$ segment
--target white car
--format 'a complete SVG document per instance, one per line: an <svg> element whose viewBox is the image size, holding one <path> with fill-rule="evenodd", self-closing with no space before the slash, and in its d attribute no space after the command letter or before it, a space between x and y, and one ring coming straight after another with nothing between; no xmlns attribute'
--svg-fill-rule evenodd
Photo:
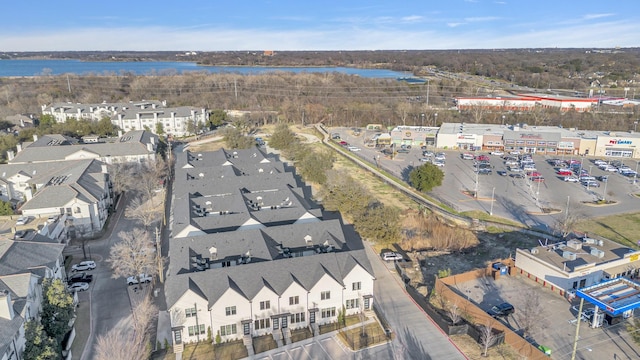
<svg viewBox="0 0 640 360"><path fill-rule="evenodd" d="M565 178L564 176L564 181L567 182L572 182L576 183L580 182L580 179L574 176L566 176Z"/></svg>
<svg viewBox="0 0 640 360"><path fill-rule="evenodd" d="M428 158L424 157L419 159L420 162L426 162L424 163L428 162L432 161Z"/></svg>
<svg viewBox="0 0 640 360"><path fill-rule="evenodd" d="M433 164L439 167L443 167L445 166L445 162L443 161L437 161L433 162Z"/></svg>
<svg viewBox="0 0 640 360"><path fill-rule="evenodd" d="M144 283L148 283L152 281L152 277L146 274L140 274L139 276L140 282ZM137 278L135 276L131 276L127 278L127 284L130 285L138 284L139 283Z"/></svg>
<svg viewBox="0 0 640 360"><path fill-rule="evenodd" d="M348 150L354 152L362 150L358 147L354 146L348 146L347 148Z"/></svg>
<svg viewBox="0 0 640 360"><path fill-rule="evenodd" d="M73 271L83 271L92 270L96 268L96 263L93 261L83 261L79 263L72 266L71 269Z"/></svg>
<svg viewBox="0 0 640 360"><path fill-rule="evenodd" d="M505 154L501 151L493 151L489 153L492 155L498 156L502 156Z"/></svg>
<svg viewBox="0 0 640 360"><path fill-rule="evenodd" d="M603 169L604 171L613 172L618 172L618 169L616 167L610 166L611 167L607 167Z"/></svg>
<svg viewBox="0 0 640 360"><path fill-rule="evenodd" d="M395 261L402 260L403 258L401 254L394 252L386 252L382 254L382 259L386 261Z"/></svg>
<svg viewBox="0 0 640 360"><path fill-rule="evenodd" d="M67 286L68 291L71 292L85 291L89 289L89 284L85 282L76 282Z"/></svg>
<svg viewBox="0 0 640 360"><path fill-rule="evenodd" d="M20 216L16 221L16 225L21 226L21 225L25 225L29 222L30 218L29 216Z"/></svg>

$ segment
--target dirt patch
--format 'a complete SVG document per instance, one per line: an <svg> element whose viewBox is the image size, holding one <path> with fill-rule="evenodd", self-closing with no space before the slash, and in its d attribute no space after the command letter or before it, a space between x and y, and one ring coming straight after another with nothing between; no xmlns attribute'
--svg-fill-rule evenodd
<svg viewBox="0 0 640 360"><path fill-rule="evenodd" d="M511 348L508 344L502 344L492 347L488 350L487 357L482 356L482 347L474 339L467 335L454 335L450 337L459 349L466 355L468 359L475 360L517 360L521 358L518 353Z"/></svg>
<svg viewBox="0 0 640 360"><path fill-rule="evenodd" d="M510 258L515 256L515 248L529 248L538 245L538 237L529 236L518 232L504 232L500 233L479 232L475 233L479 241L478 246L461 251L452 252L439 250L421 251L409 253L414 261L420 264L421 271L414 274L415 278L411 278L412 282L423 283L431 290L439 271L450 270L451 275L462 273L476 269L485 267L495 261L501 259Z"/></svg>

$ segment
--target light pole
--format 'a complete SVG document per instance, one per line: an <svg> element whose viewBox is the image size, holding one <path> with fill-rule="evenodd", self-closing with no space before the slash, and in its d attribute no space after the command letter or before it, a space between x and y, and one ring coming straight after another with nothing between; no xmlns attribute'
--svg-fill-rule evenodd
<svg viewBox="0 0 640 360"><path fill-rule="evenodd" d="M424 121L425 115L423 112L421 115L421 127L424 127Z"/></svg>
<svg viewBox="0 0 640 360"><path fill-rule="evenodd" d="M478 171L479 167L478 166L478 162L476 162L475 186L474 197L475 198L477 198L478 188Z"/></svg>
<svg viewBox="0 0 640 360"><path fill-rule="evenodd" d="M430 83L430 79L427 79L427 90L426 105L427 109L429 106L429 97Z"/></svg>
<svg viewBox="0 0 640 360"><path fill-rule="evenodd" d="M591 176L592 166L591 164L589 167L589 176Z"/></svg>
<svg viewBox="0 0 640 360"><path fill-rule="evenodd" d="M633 183L636 184L637 180L637 174L638 168L638 164L640 164L640 161L637 161L636 166L635 172L634 175L634 179Z"/></svg>
<svg viewBox="0 0 640 360"><path fill-rule="evenodd" d="M433 125L434 127L437 126L437 121L438 113L435 113L434 116L434 123Z"/></svg>
<svg viewBox="0 0 640 360"><path fill-rule="evenodd" d="M502 115L502 125L504 125L505 119L505 115Z"/></svg>
<svg viewBox="0 0 640 360"><path fill-rule="evenodd" d="M493 187L492 191L492 195L490 209L490 214L492 217L493 213L494 197L495 191L495 187Z"/></svg>
<svg viewBox="0 0 640 360"><path fill-rule="evenodd" d="M605 181L605 184L603 194L603 201L607 202L606 201L606 193L608 181Z"/></svg>
<svg viewBox="0 0 640 360"><path fill-rule="evenodd" d="M638 121L637 119L635 122L634 120L634 132L636 132Z"/></svg>
<svg viewBox="0 0 640 360"><path fill-rule="evenodd" d="M541 180L540 182L538 178L537 184L538 183L537 187L536 196L536 206L539 207L540 207L539 202L539 192Z"/></svg>

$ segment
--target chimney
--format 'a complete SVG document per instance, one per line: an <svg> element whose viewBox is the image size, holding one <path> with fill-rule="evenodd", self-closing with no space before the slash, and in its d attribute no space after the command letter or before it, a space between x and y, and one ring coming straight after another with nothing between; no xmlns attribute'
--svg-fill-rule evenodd
<svg viewBox="0 0 640 360"><path fill-rule="evenodd" d="M38 141L38 135L37 134L33 134L33 136L34 142Z"/></svg>
<svg viewBox="0 0 640 360"><path fill-rule="evenodd" d="M164 107L168 106L165 104L167 104L166 100L163 100L162 103L163 107Z"/></svg>
<svg viewBox="0 0 640 360"><path fill-rule="evenodd" d="M106 174L108 173L108 169L107 164L103 164L105 163L101 164L101 167L102 173Z"/></svg>
<svg viewBox="0 0 640 360"><path fill-rule="evenodd" d="M155 145L155 137L151 136L150 139L151 144L154 145Z"/></svg>
<svg viewBox="0 0 640 360"><path fill-rule="evenodd" d="M14 159L15 155L14 151L10 150L8 151L7 152L7 160L10 161Z"/></svg>
<svg viewBox="0 0 640 360"><path fill-rule="evenodd" d="M153 145L152 143L147 143L147 151L150 152L154 152Z"/></svg>
<svg viewBox="0 0 640 360"><path fill-rule="evenodd" d="M19 143L16 145L17 151L17 153L20 153L22 150L22 145L23 144Z"/></svg>
<svg viewBox="0 0 640 360"><path fill-rule="evenodd" d="M10 293L6 290L0 292L0 317L11 321L14 317L14 311L11 299Z"/></svg>
<svg viewBox="0 0 640 360"><path fill-rule="evenodd" d="M156 109L156 105L154 102L152 105L152 109Z"/></svg>
<svg viewBox="0 0 640 360"><path fill-rule="evenodd" d="M123 135L122 130L118 130L118 137L122 137Z"/></svg>

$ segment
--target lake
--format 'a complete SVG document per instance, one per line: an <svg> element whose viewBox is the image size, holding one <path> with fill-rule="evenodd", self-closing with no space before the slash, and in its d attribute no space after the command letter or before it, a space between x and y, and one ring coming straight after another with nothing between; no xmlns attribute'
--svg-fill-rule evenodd
<svg viewBox="0 0 640 360"><path fill-rule="evenodd" d="M165 62L161 61L137 62L89 62L77 60L0 60L0 77L10 77L56 75L67 74L85 75L92 74L101 75L131 73L138 75L168 75L192 72L227 73L236 73L244 75L262 74L270 72L317 73L336 72L353 75L357 75L366 78L398 78L412 75L408 73L382 69L366 69L342 67L276 67L236 66L202 66L192 62Z"/></svg>

